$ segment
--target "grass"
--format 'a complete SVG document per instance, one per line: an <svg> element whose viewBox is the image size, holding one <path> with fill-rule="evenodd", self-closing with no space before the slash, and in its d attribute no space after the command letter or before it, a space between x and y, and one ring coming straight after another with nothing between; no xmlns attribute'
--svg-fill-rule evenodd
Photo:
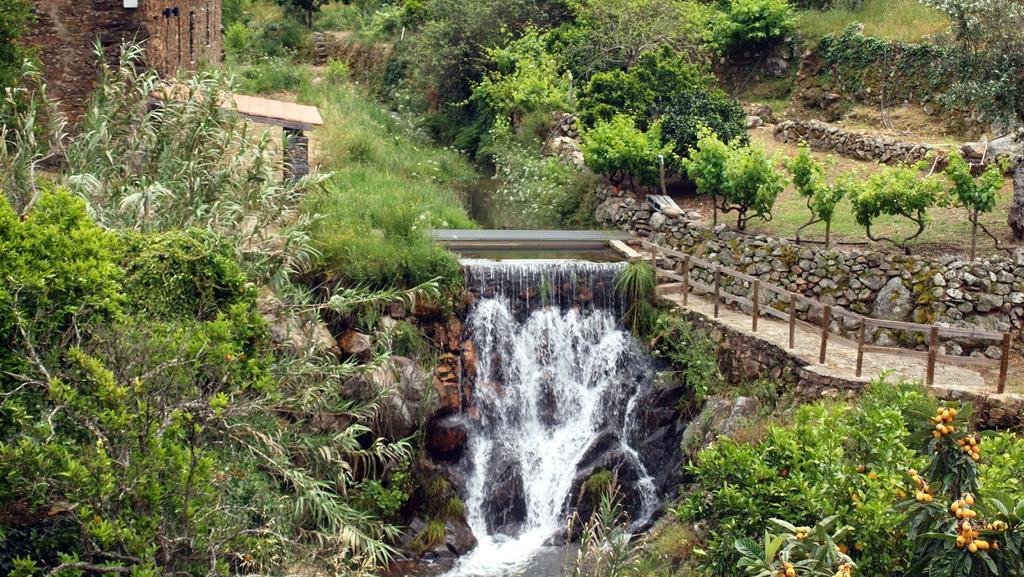
<svg viewBox="0 0 1024 577"><path fill-rule="evenodd" d="M461 276L456 257L436 245L425 233L431 228L474 228L474 224L465 211L461 191L475 181L476 175L470 164L458 152L431 145L425 136L391 115L357 87L320 82L307 84L299 93L299 100L319 106L326 125L313 133L313 156L324 172L334 172L322 192L306 199L305 210L322 216L314 228L314 241L321 254L321 267L326 272L345 281L373 286L414 285L437 277L456 285Z"/></svg>
<svg viewBox="0 0 1024 577"><path fill-rule="evenodd" d="M829 34L839 32L849 24L859 22L863 24L865 35L909 42L918 42L925 36L948 30L949 19L940 12L922 4L917 0L864 0L860 7L852 9L837 6L824 11L812 10L803 11L799 14L798 29L812 41Z"/></svg>

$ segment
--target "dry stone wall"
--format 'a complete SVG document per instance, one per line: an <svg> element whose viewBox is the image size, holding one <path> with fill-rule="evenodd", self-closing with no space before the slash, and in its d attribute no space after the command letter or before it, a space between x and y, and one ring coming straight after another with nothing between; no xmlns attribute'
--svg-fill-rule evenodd
<svg viewBox="0 0 1024 577"><path fill-rule="evenodd" d="M994 331L1012 331L1019 340L1024 324L1024 251L1015 252L1013 257L970 262L952 256L934 260L869 251L843 251L795 243L770 237L741 234L721 226L713 230L701 223L700 215L689 211L674 217L655 211L631 197L608 193L595 215L602 224L619 227L657 244L700 257L829 304L872 317L929 324L935 322ZM999 357L1001 352L992 342L960 339L941 343L945 354ZM881 328L867 337L879 344L925 347L921 336ZM751 289L733 278L723 276L722 290L747 297ZM857 328L852 320L834 319L832 329L851 336ZM771 301L775 294L763 292L761 302L784 310L789 303ZM694 268L692 277L710 285L712 272ZM817 321L806 303L799 311L805 318ZM680 264L670 259L661 266L670 267Z"/></svg>
<svg viewBox="0 0 1024 577"><path fill-rule="evenodd" d="M867 134L847 131L831 124L815 120L801 121L787 120L776 125L774 131L775 140L790 144L805 142L814 150L835 153L859 160L880 162L885 164L914 163L925 159L935 148L925 143L905 142L887 136Z"/></svg>

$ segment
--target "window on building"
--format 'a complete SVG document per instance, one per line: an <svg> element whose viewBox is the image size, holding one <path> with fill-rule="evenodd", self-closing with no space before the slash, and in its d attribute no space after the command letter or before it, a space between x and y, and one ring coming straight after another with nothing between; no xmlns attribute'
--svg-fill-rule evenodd
<svg viewBox="0 0 1024 577"><path fill-rule="evenodd" d="M195 56L195 49L196 15L194 11L189 11L189 58L190 62L194 63L196 59Z"/></svg>

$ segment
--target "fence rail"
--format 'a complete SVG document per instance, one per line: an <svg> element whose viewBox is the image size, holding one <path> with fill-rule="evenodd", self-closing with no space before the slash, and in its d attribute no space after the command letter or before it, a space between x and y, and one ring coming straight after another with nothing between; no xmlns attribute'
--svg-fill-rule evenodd
<svg viewBox="0 0 1024 577"><path fill-rule="evenodd" d="M686 307L691 290L712 295L713 315L718 318L721 304L735 303L751 309L751 330L757 333L759 318L766 315L789 323L788 346L794 349L796 328L800 327L820 335L819 362L824 365L830 340L842 342L857 349L856 376L862 376L864 356L868 354L892 354L918 357L926 361L925 383L933 385L936 364L941 363L998 369L997 394L1005 393L1012 334L968 328L922 324L873 318L826 303L763 281L758 278L701 258L643 240L643 248L647 250L658 276L682 283L682 304ZM1001 354L999 359L957 356L939 353L939 340L943 337L993 341L1000 344ZM866 341L868 332L876 327L923 334L929 347L926 351L877 345ZM750 286L750 294L745 296L722 291L722 276L733 278ZM842 318L856 325L856 339L851 339L830 329L833 318ZM798 307L801 303L809 306L808 312L821 310L820 324L799 318ZM673 270L657 269L658 254L675 258L682 263ZM693 279L691 273L694 268L710 271L712 278L711 285ZM771 293L778 296L785 310L766 305L762 301L762 293Z"/></svg>

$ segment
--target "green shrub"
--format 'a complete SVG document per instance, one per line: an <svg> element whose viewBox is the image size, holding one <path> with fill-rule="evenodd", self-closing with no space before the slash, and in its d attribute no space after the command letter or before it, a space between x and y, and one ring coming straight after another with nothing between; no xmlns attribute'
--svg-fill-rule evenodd
<svg viewBox="0 0 1024 577"><path fill-rule="evenodd" d="M670 312L659 313L648 339L652 356L668 361L676 371L676 377L693 391L692 400L694 406L698 406L712 393L723 380L718 368L718 345L703 332L679 316Z"/></svg>
<svg viewBox="0 0 1024 577"><path fill-rule="evenodd" d="M31 56L31 52L24 47L19 41L20 37L29 31L30 26L34 20L34 12L33 3L26 0L0 0L0 87L12 87L20 83L23 60Z"/></svg>
<svg viewBox="0 0 1024 577"><path fill-rule="evenodd" d="M759 50L790 35L795 27L795 13L787 0L722 0L721 10L713 17L705 38L711 46L724 53L733 54L747 50Z"/></svg>
<svg viewBox="0 0 1024 577"><path fill-rule="evenodd" d="M331 59L324 74L327 81L337 84L347 82L350 76L350 67L343 61L335 59Z"/></svg>
<svg viewBox="0 0 1024 577"><path fill-rule="evenodd" d="M654 119L660 116L681 93L703 92L712 79L703 68L690 62L687 57L666 47L662 50L646 52L641 55L637 63L627 70L616 70L594 74L587 85L578 107L580 119L590 127L600 121L609 121L618 114L630 115L640 128L646 130ZM714 119L709 119L708 124L714 123ZM685 152L685 148L675 150Z"/></svg>
<svg viewBox="0 0 1024 577"><path fill-rule="evenodd" d="M584 174L575 167L561 159L553 156L538 156L535 151L518 142L504 123L499 123L490 133L487 144L481 148L481 154L488 156L495 167L495 179L501 183L493 193L497 204L508 211L518 211L525 226L571 225L590 223L593 214L592 193L597 187L593 177ZM501 217L504 223L513 221L512 215L505 214Z"/></svg>
<svg viewBox="0 0 1024 577"><path fill-rule="evenodd" d="M677 156L685 157L697 146L702 130L709 130L718 136L724 142L746 144L749 140L746 125L746 114L740 104L720 90L714 89L681 91L673 95L662 118L662 139L671 146Z"/></svg>
<svg viewBox="0 0 1024 577"><path fill-rule="evenodd" d="M0 348L0 369L7 370L20 363L17 343L24 344L22 331L36 341L35 346L43 348L48 339L56 339L73 325L115 321L122 313L125 300L121 290L122 272L115 263L116 236L96 225L88 216L85 202L62 189L44 192L22 222L4 199L0 198L0 276L5 281L0 284L0 341L6 344Z"/></svg>
<svg viewBox="0 0 1024 577"><path fill-rule="evenodd" d="M615 282L615 292L623 300L625 308L625 323L637 334L646 334L653 324L655 312L653 303L656 295L657 276L654 267L646 261L635 261L627 264L619 273Z"/></svg>
<svg viewBox="0 0 1024 577"><path fill-rule="evenodd" d="M614 489L613 485L615 478L613 472L607 469L600 469L585 479L581 488L583 497L593 506L597 505L601 499L611 494Z"/></svg>
<svg viewBox="0 0 1024 577"><path fill-rule="evenodd" d="M253 59L250 64L234 67L235 76L234 80L238 85L238 90L245 93L262 94L287 91L294 91L307 84L311 77L307 69L282 58L261 56Z"/></svg>
<svg viewBox="0 0 1024 577"><path fill-rule="evenodd" d="M413 538L409 545L411 550L420 554L433 549L441 545L445 542L446 532L444 520L438 519L433 519L428 522L426 526Z"/></svg>
<svg viewBox="0 0 1024 577"><path fill-rule="evenodd" d="M622 114L614 116L610 121L597 123L593 129L584 132L583 152L587 165L596 172L606 176L615 184L628 180L631 186L657 184L659 177L659 157L663 157L667 165L672 162L671 146L662 144L660 124L655 124L646 132L639 130L631 117Z"/></svg>
<svg viewBox="0 0 1024 577"><path fill-rule="evenodd" d="M462 500L457 496L452 496L447 501L443 510L443 515L446 520L454 520L456 521L465 519L465 506Z"/></svg>
<svg viewBox="0 0 1024 577"><path fill-rule="evenodd" d="M234 247L221 238L202 230L192 229L184 231L177 230L160 233L121 232L117 247L117 261L124 272L123 285L128 298L127 309L133 314L141 314L149 317L166 319L186 317L208 320L248 295L246 275L235 259Z"/></svg>
<svg viewBox="0 0 1024 577"><path fill-rule="evenodd" d="M223 40L225 52L230 56L238 58L248 58L255 52L256 48L257 33L251 27L240 21L236 21L225 27L223 35Z"/></svg>

